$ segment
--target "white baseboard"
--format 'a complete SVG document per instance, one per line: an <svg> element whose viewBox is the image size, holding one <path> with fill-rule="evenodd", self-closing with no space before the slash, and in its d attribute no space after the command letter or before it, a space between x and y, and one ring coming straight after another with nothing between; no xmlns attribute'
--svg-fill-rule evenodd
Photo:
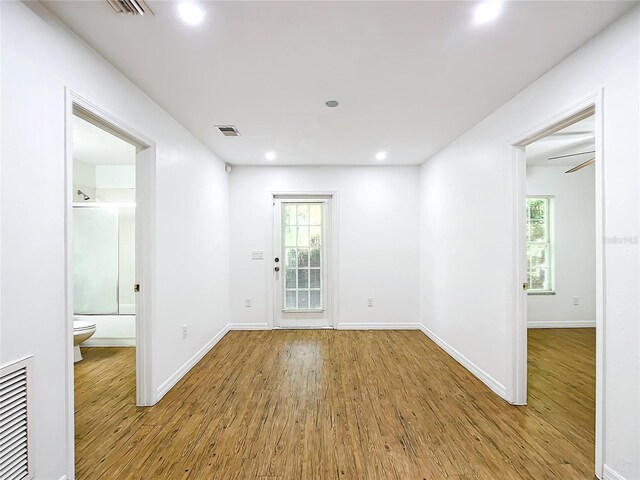
<svg viewBox="0 0 640 480"><path fill-rule="evenodd" d="M81 344L81 347L134 347L136 343L134 338L115 338L106 337L102 338L91 338Z"/></svg>
<svg viewBox="0 0 640 480"><path fill-rule="evenodd" d="M230 324L227 324L223 329L208 342L182 366L163 383L157 390L157 395L156 402L160 401L164 395L170 391L205 355L223 338L230 329Z"/></svg>
<svg viewBox="0 0 640 480"><path fill-rule="evenodd" d="M596 320L585 320L583 321L527 321L527 328L596 328Z"/></svg>
<svg viewBox="0 0 640 480"><path fill-rule="evenodd" d="M498 395L502 398L506 400L507 396L505 386L503 385L475 364L433 332L424 325L420 323L420 328L425 335L426 335L447 353L473 374Z"/></svg>
<svg viewBox="0 0 640 480"><path fill-rule="evenodd" d="M624 477L610 467L604 464L603 469L603 475L602 480L626 480Z"/></svg>
<svg viewBox="0 0 640 480"><path fill-rule="evenodd" d="M421 325L418 323L338 323L335 329L342 330L413 330L420 329Z"/></svg>
<svg viewBox="0 0 640 480"><path fill-rule="evenodd" d="M269 330L270 328L268 323L229 323L229 330Z"/></svg>

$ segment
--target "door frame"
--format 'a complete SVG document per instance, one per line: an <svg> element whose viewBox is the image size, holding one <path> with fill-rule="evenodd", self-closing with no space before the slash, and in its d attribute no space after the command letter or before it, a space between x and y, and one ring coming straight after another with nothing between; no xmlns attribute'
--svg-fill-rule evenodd
<svg viewBox="0 0 640 480"><path fill-rule="evenodd" d="M604 217L605 208L604 185L604 175L603 126L604 122L603 107L604 88L600 90L554 115L520 135L508 144L513 164L513 218L514 230L511 237L517 240L514 243L514 265L512 281L514 285L511 310L516 321L510 323L510 347L511 351L510 374L507 391L507 400L514 405L527 405L527 363L528 359L527 338L527 294L522 284L527 281L526 242L526 161L525 146L530 144L583 118L593 115L595 120L595 189L596 295L596 369L595 456L595 472L599 479L603 477L603 456L605 413L604 403L605 391L605 260Z"/></svg>
<svg viewBox="0 0 640 480"><path fill-rule="evenodd" d="M141 407L156 404L157 398L153 388L153 367L154 363L153 336L155 321L154 303L155 291L155 179L157 155L156 143L152 140L66 87L65 92L65 159L64 184L65 224L64 229L65 247L65 271L64 290L65 300L64 331L67 339L65 346L66 372L65 378L66 396L66 418L67 470L70 480L75 477L74 351L73 340L73 318L74 314L73 283L74 262L73 257L73 117L77 114L96 123L111 133L137 145L136 164L136 244L135 248L136 280L142 287L136 298L136 404Z"/></svg>
<svg viewBox="0 0 640 480"><path fill-rule="evenodd" d="M331 328L335 329L339 322L339 269L339 237L338 233L339 215L339 196L337 190L329 191L275 191L269 192L267 199L268 214L266 216L268 224L266 230L269 237L267 255L265 264L266 286L267 329L275 329L275 285L272 267L276 249L275 242L275 224L274 204L277 197L304 197L308 198L319 197L330 197L330 216L329 235L330 247L329 276L327 301L331 319Z"/></svg>

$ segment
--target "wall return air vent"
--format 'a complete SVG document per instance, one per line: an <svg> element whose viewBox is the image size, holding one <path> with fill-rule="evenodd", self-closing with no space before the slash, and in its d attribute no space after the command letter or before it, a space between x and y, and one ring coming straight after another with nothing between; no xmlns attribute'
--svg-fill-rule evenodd
<svg viewBox="0 0 640 480"><path fill-rule="evenodd" d="M31 378L31 357L0 368L0 480L25 480L32 479L34 475L31 460L30 448L31 440L30 430Z"/></svg>
<svg viewBox="0 0 640 480"><path fill-rule="evenodd" d="M235 137L240 136L240 133L237 128L233 125L217 125L215 126L224 136Z"/></svg>
<svg viewBox="0 0 640 480"><path fill-rule="evenodd" d="M153 11L149 7L144 0L107 0L107 3L113 8L116 13L129 14L138 16L142 16L145 14L149 14L154 15Z"/></svg>

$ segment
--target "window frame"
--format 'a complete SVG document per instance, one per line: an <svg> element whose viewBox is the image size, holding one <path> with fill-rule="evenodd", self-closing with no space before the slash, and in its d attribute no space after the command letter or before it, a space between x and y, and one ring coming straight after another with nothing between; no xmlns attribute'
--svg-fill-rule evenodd
<svg viewBox="0 0 640 480"><path fill-rule="evenodd" d="M527 230L530 221L529 206L529 200L536 199L541 199L546 202L545 217L545 221L546 241L539 241L533 242L529 241L528 230L525 234L527 262L527 280L528 284L527 295L556 295L555 262L555 195L548 195L532 194L526 196L526 201L525 203L527 211L525 217ZM548 275L548 281L547 288L543 289L532 289L531 277L529 272L530 268L529 249L529 245L544 245L547 250L546 261L545 263Z"/></svg>

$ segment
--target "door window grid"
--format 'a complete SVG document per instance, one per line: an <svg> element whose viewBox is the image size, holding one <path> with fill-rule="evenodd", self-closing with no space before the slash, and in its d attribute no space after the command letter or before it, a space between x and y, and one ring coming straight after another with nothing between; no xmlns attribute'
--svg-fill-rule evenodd
<svg viewBox="0 0 640 480"><path fill-rule="evenodd" d="M553 250L551 224L552 197L530 196L527 200L527 272L530 292L553 292Z"/></svg>
<svg viewBox="0 0 640 480"><path fill-rule="evenodd" d="M284 310L318 310L323 308L322 281L323 257L323 203L283 203L284 273Z"/></svg>

